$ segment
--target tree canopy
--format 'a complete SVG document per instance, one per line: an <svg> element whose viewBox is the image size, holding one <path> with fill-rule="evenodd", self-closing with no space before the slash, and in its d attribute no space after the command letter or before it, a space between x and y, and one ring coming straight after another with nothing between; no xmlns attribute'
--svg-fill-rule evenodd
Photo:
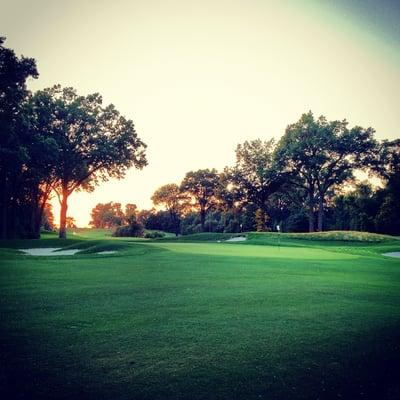
<svg viewBox="0 0 400 400"><path fill-rule="evenodd" d="M122 210L120 203L109 202L107 203L99 203L92 209L91 214L91 218L90 225L95 228L110 228L122 225L125 218L125 216Z"/></svg>
<svg viewBox="0 0 400 400"><path fill-rule="evenodd" d="M277 163L282 170L288 172L292 177L292 183L304 188L308 194L309 220L309 230L314 231L314 207L318 207L318 230L323 230L323 219L326 193L334 186L342 184L354 177L354 170L364 168L371 164L374 158L377 143L373 136L374 132L372 128L365 129L357 126L349 130L347 121L329 121L321 115L317 120L310 112L301 116L299 121L288 126L284 135L279 142L276 157Z"/></svg>
<svg viewBox="0 0 400 400"><path fill-rule="evenodd" d="M258 209L257 214L259 221L259 229L264 230L264 226L267 219L267 201L270 196L279 189L283 181L283 177L281 173L274 165L274 150L275 144L274 140L264 141L257 139L256 140L248 141L238 145L236 149L236 164L234 168L233 180L235 184L242 188L245 197L248 203L252 202Z"/></svg>
<svg viewBox="0 0 400 400"><path fill-rule="evenodd" d="M24 104L29 94L26 85L28 78L37 78L38 74L35 60L31 58L17 57L14 51L4 46L5 38L0 37L0 211L0 238L12 237L17 236L17 229L21 236L34 237L36 233L33 226L34 222L30 212L32 206L31 202L27 200L37 184L36 176L28 169L27 164L34 162L37 157L36 148L40 146L40 139L30 136L27 132L24 111ZM36 173L43 172L37 169Z"/></svg>
<svg viewBox="0 0 400 400"><path fill-rule="evenodd" d="M182 192L177 184L166 184L157 189L154 193L151 199L155 206L163 205L170 215L171 220L173 227L174 232L177 236L180 231L180 219L183 212L187 206L188 197Z"/></svg>
<svg viewBox="0 0 400 400"><path fill-rule="evenodd" d="M202 169L195 171L191 171L186 174L180 186L181 191L187 193L194 201L193 206L197 208L200 212L201 226L203 232L205 228L205 218L207 213L215 204L215 196L219 181L217 170L213 169Z"/></svg>
<svg viewBox="0 0 400 400"><path fill-rule="evenodd" d="M67 199L76 190L84 190L91 191L101 181L105 181L111 178L122 178L128 168L133 166L140 169L147 164L145 153L146 146L137 135L133 122L120 115L113 105L103 106L101 96L97 93L81 97L73 88L64 88L57 86L39 91L33 96L32 103L38 113L44 109L47 117L42 123L42 128L50 133L51 137L56 141L59 158L53 177L53 187L59 198L61 206L60 219L60 239L66 237Z"/></svg>

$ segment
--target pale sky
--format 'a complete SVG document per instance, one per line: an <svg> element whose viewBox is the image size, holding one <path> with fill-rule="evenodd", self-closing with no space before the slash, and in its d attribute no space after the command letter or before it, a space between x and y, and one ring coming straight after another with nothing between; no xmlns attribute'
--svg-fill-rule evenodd
<svg viewBox="0 0 400 400"><path fill-rule="evenodd" d="M75 217L79 225L84 226L89 222L91 209L99 202L135 203L141 208L151 208L151 195L161 185L181 181L187 171L203 168L221 168L234 164L236 145L246 140L280 138L287 125L298 120L302 113L312 110L315 115L324 114L329 120L346 118L351 125L373 126L379 139L400 137L400 1L345 0L307 1L215 0L190 1L116 0L112 1L0 0L0 35L7 37L6 46L14 49L17 54L36 58L40 77L28 85L32 91L57 84L76 87L80 94L101 93L106 103L113 103L122 114L134 121L139 136L148 146L147 154L149 165L141 171L130 170L125 179L101 184L92 194L82 193L71 195L69 203L69 215Z"/></svg>

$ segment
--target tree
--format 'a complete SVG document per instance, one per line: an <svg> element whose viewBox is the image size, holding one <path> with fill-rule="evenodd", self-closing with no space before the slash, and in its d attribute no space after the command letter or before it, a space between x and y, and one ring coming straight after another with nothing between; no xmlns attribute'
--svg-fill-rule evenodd
<svg viewBox="0 0 400 400"><path fill-rule="evenodd" d="M66 220L66 228L77 228L75 218L73 217L67 217Z"/></svg>
<svg viewBox="0 0 400 400"><path fill-rule="evenodd" d="M307 229L308 225L306 211L306 195L304 190L292 185L288 182L284 182L280 189L271 195L268 200L268 208L271 226L275 228L278 224L282 232L294 231L301 232Z"/></svg>
<svg viewBox="0 0 400 400"><path fill-rule="evenodd" d="M257 229L264 230L266 221L268 220L267 209L267 201L270 196L279 189L283 181L283 176L274 164L274 149L275 145L274 140L264 141L257 139L256 140L248 141L238 145L236 149L236 163L233 176L236 184L242 188L245 197L248 203L252 203L256 205L258 210L257 213Z"/></svg>
<svg viewBox="0 0 400 400"><path fill-rule="evenodd" d="M214 169L200 169L200 170L188 172L181 183L180 189L194 200L193 206L199 210L200 214L201 228L203 232L205 229L205 218L207 213L215 204L215 196L218 185L218 172Z"/></svg>
<svg viewBox="0 0 400 400"><path fill-rule="evenodd" d="M143 226L150 229L147 225L148 221L156 212L157 211L153 208L150 210L141 210L136 214L136 218L138 222L139 223Z"/></svg>
<svg viewBox="0 0 400 400"><path fill-rule="evenodd" d="M399 193L390 192L386 194L386 195L379 209L379 211L375 219L376 228L378 232L386 233L394 235L400 235L400 202Z"/></svg>
<svg viewBox="0 0 400 400"><path fill-rule="evenodd" d="M124 176L127 169L133 166L140 169L147 165L145 154L146 145L138 138L133 122L120 115L113 105L103 106L101 97L98 93L80 97L73 88L62 88L57 84L56 86L37 92L34 97L41 102L51 117L47 122L46 127L57 143L59 156L59 161L54 172L54 182L53 187L56 192L61 205L59 238L66 238L66 222L68 203L68 197L76 190L92 191L99 181L107 181L110 177L119 179Z"/></svg>
<svg viewBox="0 0 400 400"><path fill-rule="evenodd" d="M178 185L171 183L173 184L167 184L162 186L156 190L151 198L155 206L161 205L165 207L169 214L172 224L173 228L173 232L178 236L180 229L180 221L181 215L184 210L187 206L187 197L181 191Z"/></svg>
<svg viewBox="0 0 400 400"><path fill-rule="evenodd" d="M145 228L151 230L158 230L166 232L174 232L176 228L173 224L170 214L168 211L163 210L155 211L148 215L146 219L146 223Z"/></svg>
<svg viewBox="0 0 400 400"><path fill-rule="evenodd" d="M25 163L30 159L32 159L29 146L32 140L26 133L24 126L24 119L23 106L28 94L26 84L27 78L38 78L35 60L31 58L18 58L13 50L4 47L5 38L0 37L0 211L0 238L5 238L13 235L16 229L17 221L23 222L27 219L27 215L23 215L15 209L21 204L29 205L29 193L26 194L23 173L26 169Z"/></svg>
<svg viewBox="0 0 400 400"><path fill-rule="evenodd" d="M368 182L362 182L355 185L354 190L338 195L334 197L330 211L332 215L331 220L332 220L330 228L337 230L375 231L375 225L374 220L379 208L379 201L377 200L376 193Z"/></svg>
<svg viewBox="0 0 400 400"><path fill-rule="evenodd" d="M379 157L379 161L375 168L385 183L385 187L378 192L377 195L380 199L380 207L375 222L376 227L379 232L384 232L396 235L400 235L400 138L393 141L383 141L380 148Z"/></svg>
<svg viewBox="0 0 400 400"><path fill-rule="evenodd" d="M55 228L54 220L54 216L51 203L46 203L44 209L42 217L41 225L42 229L43 229L47 231L53 231Z"/></svg>
<svg viewBox="0 0 400 400"><path fill-rule="evenodd" d="M138 209L136 204L128 203L125 207L125 212L124 219L126 223L128 223L132 220L135 219L135 220L137 219L139 210Z"/></svg>
<svg viewBox="0 0 400 400"><path fill-rule="evenodd" d="M377 146L376 156L372 163L372 171L379 177L385 181L389 181L391 177L397 174L400 174L400 139L396 139L392 141L384 140Z"/></svg>
<svg viewBox="0 0 400 400"><path fill-rule="evenodd" d="M30 237L35 238L40 238L40 226L45 207L50 198L54 183L56 182L55 175L55 170L59 162L59 153L56 141L48 127L51 120L51 116L41 100L40 96L32 96L30 93L27 97L23 107L24 122L23 127L25 134L29 143L26 147L28 156L24 163L21 176L21 181L19 185L28 195L32 210L31 215Z"/></svg>
<svg viewBox="0 0 400 400"><path fill-rule="evenodd" d="M233 168L225 167L223 171L219 175L219 183L216 192L216 199L217 201L216 208L222 212L224 230L229 231L240 231L241 227L241 223L239 221L240 213L243 208L245 201L245 194L243 188L238 183L237 171ZM232 217L230 221L228 221L230 216Z"/></svg>
<svg viewBox="0 0 400 400"><path fill-rule="evenodd" d="M95 228L103 228L108 229L117 226L121 225L125 218L120 203L108 202L110 203L99 203L92 209L90 225Z"/></svg>
<svg viewBox="0 0 400 400"><path fill-rule="evenodd" d="M128 225L120 226L116 228L113 234L113 236L118 237L143 237L144 235L144 231L143 227L136 219L132 218L129 223Z"/></svg>
<svg viewBox="0 0 400 400"><path fill-rule="evenodd" d="M309 221L309 232L314 231L314 209L318 209L318 230L323 231L324 210L326 194L335 187L353 178L353 170L365 168L371 164L374 158L377 144L373 136L374 132L372 128L365 129L357 126L349 130L347 120L329 122L322 115L316 120L311 112L303 114L298 122L288 126L284 135L279 142L276 154L277 165L285 171L291 174L291 183L305 189L308 195Z"/></svg>

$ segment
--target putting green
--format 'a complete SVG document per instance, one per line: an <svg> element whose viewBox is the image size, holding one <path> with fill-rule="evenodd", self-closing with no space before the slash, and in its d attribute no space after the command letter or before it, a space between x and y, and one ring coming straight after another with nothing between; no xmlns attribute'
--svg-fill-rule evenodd
<svg viewBox="0 0 400 400"><path fill-rule="evenodd" d="M262 258L267 259L273 259L277 258L282 259L311 260L349 260L358 258L359 256L348 254L340 254L327 250L316 248L287 247L271 246L245 245L241 245L237 243L231 243L227 244L223 243L165 243L161 244L157 243L152 243L147 245L165 249L177 253L217 256Z"/></svg>

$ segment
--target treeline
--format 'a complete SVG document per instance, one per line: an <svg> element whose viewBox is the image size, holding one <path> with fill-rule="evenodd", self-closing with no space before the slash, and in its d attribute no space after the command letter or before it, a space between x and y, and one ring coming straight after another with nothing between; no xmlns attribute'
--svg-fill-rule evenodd
<svg viewBox="0 0 400 400"><path fill-rule="evenodd" d="M102 97L97 93L84 96L79 95L73 88L63 88L58 85L32 93L27 90L26 79L39 77L34 58L16 57L14 51L4 46L5 38L0 38L0 239L21 237L26 238L38 238L46 215L45 211L51 196L57 196L61 206L59 237L65 239L67 226L73 222L67 217L68 197L75 191L82 190L91 191L100 182L111 178L122 178L129 167L143 168L147 163L145 153L146 145L139 139L132 121L121 116L113 105L103 105Z"/></svg>
<svg viewBox="0 0 400 400"><path fill-rule="evenodd" d="M139 210L133 205L128 205L136 211L130 215L132 224L146 228L184 234L203 232L229 232L279 230L290 232L333 230L356 230L395 234L400 234L400 140L388 141L379 141L374 138L374 132L371 128L365 129L358 127L349 128L347 121L328 121L322 116L317 119L310 112L303 115L297 123L288 126L284 135L277 144L274 140L264 141L259 139L239 144L236 149L236 164L232 167L226 167L221 173L214 169L206 169L188 172L180 184L167 184L156 190L151 199L155 206L163 209ZM374 187L366 181L357 184L356 172L363 172L379 179L380 186ZM107 220L126 227L123 235L129 230L129 221L115 211L115 217L108 215ZM117 203L98 204L94 211L106 208L110 214ZM96 222L93 217L92 225L98 227L112 227Z"/></svg>
<svg viewBox="0 0 400 400"><path fill-rule="evenodd" d="M334 229L358 229L399 234L399 166L400 140L377 141L372 128L350 127L346 121L329 121L324 117L315 118L310 111L288 127L279 142L256 139L239 144L236 149L236 164L218 172L214 168L188 172L180 184L167 184L158 189L152 197L155 206L164 211L113 211L116 217L108 226L121 226L123 234L138 233L142 228L167 230L177 234L204 231L216 231L273 230L279 225L283 231L294 231ZM111 178L123 178L127 169L133 166L140 169L147 165L145 152L146 146L137 135L132 121L122 116L113 105L103 105L102 97L97 93L81 97L73 88L63 88L58 85L32 93L27 90L26 79L39 77L34 59L16 56L14 51L4 46L4 38L0 38L0 238L39 238L50 196L56 196L60 203L60 237L65 238L69 220L67 214L69 196L76 190L92 191L96 185ZM363 171L380 179L381 185L378 189L355 185L356 171Z"/></svg>

